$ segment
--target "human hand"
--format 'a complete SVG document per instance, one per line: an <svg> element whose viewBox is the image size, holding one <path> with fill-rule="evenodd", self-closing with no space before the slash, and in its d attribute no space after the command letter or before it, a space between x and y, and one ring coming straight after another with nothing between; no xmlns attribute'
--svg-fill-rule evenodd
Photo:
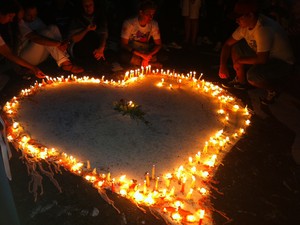
<svg viewBox="0 0 300 225"><path fill-rule="evenodd" d="M220 78L222 79L226 79L229 78L229 72L227 67L225 66L220 66L219 70L219 74L218 72Z"/></svg>
<svg viewBox="0 0 300 225"><path fill-rule="evenodd" d="M105 60L104 51L101 47L100 49L95 49L93 53L96 60L100 60L101 59Z"/></svg>
<svg viewBox="0 0 300 225"><path fill-rule="evenodd" d="M149 61L147 60L142 60L141 66L145 67L144 68L148 66L149 65Z"/></svg>
<svg viewBox="0 0 300 225"><path fill-rule="evenodd" d="M60 43L60 44L57 48L63 52L65 52L67 49L70 42L68 41L70 40L65 40L61 42Z"/></svg>
<svg viewBox="0 0 300 225"><path fill-rule="evenodd" d="M97 26L94 24L89 24L87 27L88 32L89 31L93 31L96 30Z"/></svg>
<svg viewBox="0 0 300 225"><path fill-rule="evenodd" d="M37 78L38 78L42 79L46 77L46 75L37 67L35 67L31 70L33 70L33 72Z"/></svg>
<svg viewBox="0 0 300 225"><path fill-rule="evenodd" d="M144 60L149 62L151 60L152 56L153 55L147 54L140 54L140 57Z"/></svg>

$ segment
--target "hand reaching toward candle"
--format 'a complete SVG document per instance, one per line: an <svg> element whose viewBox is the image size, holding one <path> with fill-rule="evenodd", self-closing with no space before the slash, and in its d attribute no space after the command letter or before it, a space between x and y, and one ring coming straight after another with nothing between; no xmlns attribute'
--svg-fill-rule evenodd
<svg viewBox="0 0 300 225"><path fill-rule="evenodd" d="M228 69L226 65L224 66L221 65L219 69L219 77L223 79L225 79L229 78L229 73Z"/></svg>
<svg viewBox="0 0 300 225"><path fill-rule="evenodd" d="M32 70L36 77L41 79L46 77L46 75L37 67L33 67L33 69Z"/></svg>
<svg viewBox="0 0 300 225"><path fill-rule="evenodd" d="M149 60L142 60L142 63L141 64L143 67L147 67L149 64Z"/></svg>

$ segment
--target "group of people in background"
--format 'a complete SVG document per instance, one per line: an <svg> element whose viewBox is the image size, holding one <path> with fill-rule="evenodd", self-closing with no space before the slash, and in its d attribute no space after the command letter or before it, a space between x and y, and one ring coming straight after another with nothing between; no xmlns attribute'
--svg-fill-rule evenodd
<svg viewBox="0 0 300 225"><path fill-rule="evenodd" d="M235 71L234 80L224 83L224 88L233 88L244 89L250 85L267 90L267 95L261 100L263 104L270 104L278 97L283 83L292 72L295 61L291 45L297 45L300 32L299 18L300 4L297 0L266 0L262 1L248 0L139 0L132 1L112 0L101 1L89 0L65 0L61 1L49 0L40 1L30 0L1 0L0 11L0 54L9 60L23 68L28 68L37 78L42 78L46 75L37 67L51 55L60 69L76 74L85 71L90 64L105 65L107 61L123 65L136 66L146 66L150 64L154 67L161 68L164 57L160 57L162 52L163 46L169 43L178 48L205 44L210 45L213 51L220 52L220 60L219 77L226 80L232 78L227 66L231 62ZM112 57L109 50L111 40L117 41L116 57ZM182 36L175 42L175 37Z"/></svg>

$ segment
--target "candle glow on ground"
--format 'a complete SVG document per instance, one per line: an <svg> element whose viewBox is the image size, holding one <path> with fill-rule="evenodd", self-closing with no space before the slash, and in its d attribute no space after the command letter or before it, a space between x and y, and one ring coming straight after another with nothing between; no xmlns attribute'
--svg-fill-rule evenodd
<svg viewBox="0 0 300 225"><path fill-rule="evenodd" d="M151 67L127 72L122 80L117 81L85 77L79 78L72 76L66 77L48 78L21 92L20 95L7 102L4 108L6 122L8 126L8 140L31 159L52 161L78 175L82 176L96 187L103 197L107 189L126 197L141 206L150 206L153 211L157 212L170 223L212 224L211 214L214 209L209 202L210 190L213 186L213 176L225 155L244 133L250 122L251 115L246 107L238 100L216 85L206 81L194 72L183 74L161 70L151 71ZM131 100L130 105L139 104L144 113L149 125L116 112L112 103L121 99Z"/></svg>

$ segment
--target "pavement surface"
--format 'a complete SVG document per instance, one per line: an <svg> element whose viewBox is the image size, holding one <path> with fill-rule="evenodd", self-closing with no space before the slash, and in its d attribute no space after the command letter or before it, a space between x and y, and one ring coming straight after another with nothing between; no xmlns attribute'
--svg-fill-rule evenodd
<svg viewBox="0 0 300 225"><path fill-rule="evenodd" d="M254 111L250 126L243 137L233 147L219 167L214 178L217 182L211 196L211 201L215 209L213 216L216 225L226 224L235 225L300 225L300 219L300 140L300 122L299 117L300 105L299 90L297 86L300 80L300 74L299 69L288 82L285 90L274 105L263 108L259 103L259 96L265 94L260 90L252 88L247 91L228 90L239 98ZM46 225L50 224L69 225L113 225L130 224L134 225L145 224L154 225L166 224L163 220L154 216L149 212L144 213L133 204L119 196L113 194L109 196L115 201L115 205L121 210L120 214L110 205L106 203L92 187L81 178L64 171L55 177L63 190L61 194L47 178L43 179L44 192L34 203L34 198L28 190L28 184L30 180L27 174L25 166L20 158L21 153L13 150L13 157L10 161L13 179L10 184L21 225ZM167 52L170 58L164 63L164 69L174 69L179 72L185 73L191 71L202 72L205 80L218 83L222 82L217 76L218 68L219 54L211 51L207 46L197 46L192 48L176 49L169 48ZM34 79L26 80L10 71L5 74L11 77L1 92L1 105L18 93L23 88L31 84ZM55 75L62 73L51 60L41 66L44 72ZM114 77L119 76L120 73L112 73L108 76ZM298 165L293 156L299 157Z"/></svg>

